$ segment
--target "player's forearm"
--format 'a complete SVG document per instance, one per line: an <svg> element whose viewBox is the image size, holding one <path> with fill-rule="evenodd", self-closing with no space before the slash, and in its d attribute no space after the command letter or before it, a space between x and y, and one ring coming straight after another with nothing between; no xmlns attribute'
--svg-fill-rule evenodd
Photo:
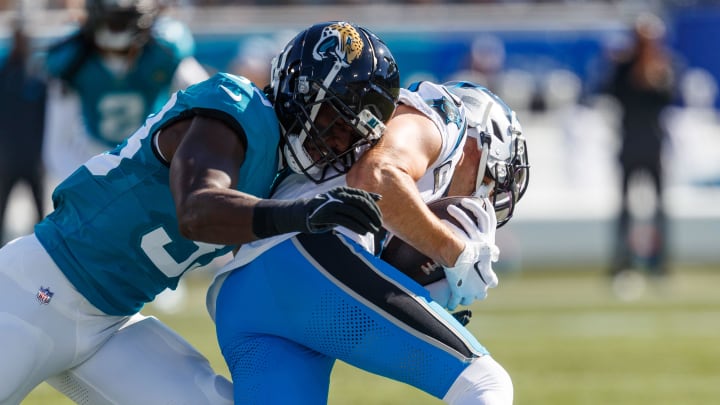
<svg viewBox="0 0 720 405"><path fill-rule="evenodd" d="M384 218L391 218L386 220L387 230L408 243L424 254L443 266L453 267L463 249L464 245L451 231L428 211L425 205L414 207L403 206L392 214L383 212Z"/></svg>
<svg viewBox="0 0 720 405"><path fill-rule="evenodd" d="M348 185L381 194L383 198L377 203L383 214L383 224L385 228L440 264L453 267L465 244L430 211L418 192L417 187L412 177L398 168L390 165L386 166L378 165L375 170L359 171L363 176L347 176Z"/></svg>
<svg viewBox="0 0 720 405"><path fill-rule="evenodd" d="M400 202L379 204L384 216L386 228L391 232L443 266L453 266L464 247L464 243L460 240L428 210L427 206L420 200L420 203L414 202L410 204Z"/></svg>
<svg viewBox="0 0 720 405"><path fill-rule="evenodd" d="M212 189L197 192L190 195L177 208L179 228L182 234L187 238L196 241L228 245L237 245L258 239L252 232L253 209L259 198L229 189Z"/></svg>

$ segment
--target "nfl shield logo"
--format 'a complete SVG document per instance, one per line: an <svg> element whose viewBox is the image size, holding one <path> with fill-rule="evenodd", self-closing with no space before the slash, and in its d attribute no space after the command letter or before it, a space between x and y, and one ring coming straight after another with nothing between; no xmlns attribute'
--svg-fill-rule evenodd
<svg viewBox="0 0 720 405"><path fill-rule="evenodd" d="M37 300L42 304L44 305L49 304L50 301L54 293L50 291L50 289L41 286L36 296Z"/></svg>

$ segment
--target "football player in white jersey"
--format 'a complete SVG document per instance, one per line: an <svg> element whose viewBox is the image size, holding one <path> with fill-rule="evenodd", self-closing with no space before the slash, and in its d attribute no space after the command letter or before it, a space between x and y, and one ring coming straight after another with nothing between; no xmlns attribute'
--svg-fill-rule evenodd
<svg viewBox="0 0 720 405"><path fill-rule="evenodd" d="M527 156L522 132L514 113L499 98L480 86L462 82L443 85L422 82L401 93L399 105L387 126L374 125L384 134L372 148L347 148L358 135L351 123L369 122L365 112L373 107L359 105L343 83L345 65L326 73L319 81L304 77L303 72L318 71L301 59L301 55L326 48L325 37L304 31L292 41L274 64L272 86L276 111L283 127L285 159L292 171L275 189L274 198L292 198L344 184L381 192L385 227L443 266L447 278L436 282L434 293L376 256L377 234L361 234L343 229L321 235L286 234L244 245L233 260L220 271L208 293L208 308L215 321L219 344L233 379L236 404L326 404L330 374L336 358L367 371L410 384L451 404L512 404L513 393L511 378L486 350L446 309L484 298L488 289L498 284L491 265L498 253L494 240L496 210L506 221L527 186ZM424 203L449 194L481 196L485 205L469 197L461 202L473 215L448 207L464 229L453 230L432 213ZM308 188L309 179L318 186ZM497 152L487 149L492 143Z"/></svg>
<svg viewBox="0 0 720 405"><path fill-rule="evenodd" d="M342 186L301 199L267 200L278 168L280 131L277 116L267 96L246 78L221 73L177 93L116 149L93 157L64 180L53 192L55 210L37 225L33 234L18 238L0 250L0 405L18 405L32 389L45 380L75 402L97 404L232 404L232 390L229 381L213 372L207 360L183 339L154 318L141 315L139 310L165 288L175 288L181 276L246 242L290 232L324 232L339 224L360 233L380 230L382 217L371 193ZM327 45L351 59L360 68L345 85L356 88L359 102L370 100L377 108L365 118L377 126L388 120L397 100L399 77L393 57L377 37L362 28L334 22L318 26L337 26L354 35L342 43L329 37ZM334 58L315 60L315 66L329 70L339 63ZM378 140L373 137L362 137L353 144L359 147ZM307 79L317 80L313 72L306 72Z"/></svg>

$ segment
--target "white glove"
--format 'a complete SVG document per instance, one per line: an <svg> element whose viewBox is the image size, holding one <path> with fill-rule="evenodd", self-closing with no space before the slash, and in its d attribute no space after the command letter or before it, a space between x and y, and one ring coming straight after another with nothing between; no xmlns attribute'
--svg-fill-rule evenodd
<svg viewBox="0 0 720 405"><path fill-rule="evenodd" d="M448 221L443 221L465 241L465 247L453 267L445 268L446 277L448 281L451 294L447 304L449 310L455 309L458 304L468 306L475 300L483 300L487 294L487 289L497 287L498 279L490 264L497 261L499 256L499 249L495 244L495 233L497 225L497 220L492 204L489 200L484 199L485 206L490 208L486 210L477 199L467 198L460 201L461 205L471 211L477 219L477 223L472 219L461 209L454 205L449 205L447 209L449 214L461 224L465 232Z"/></svg>
<svg viewBox="0 0 720 405"><path fill-rule="evenodd" d="M450 299L451 295L451 291L446 278L443 278L423 287L428 291L431 298L434 301L444 308L448 308L448 303Z"/></svg>

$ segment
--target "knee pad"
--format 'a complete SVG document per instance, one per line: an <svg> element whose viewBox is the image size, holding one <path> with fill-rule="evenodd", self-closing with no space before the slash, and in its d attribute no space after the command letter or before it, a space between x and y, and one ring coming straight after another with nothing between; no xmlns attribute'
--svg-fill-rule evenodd
<svg viewBox="0 0 720 405"><path fill-rule="evenodd" d="M89 359L77 367L50 379L48 383L78 403L108 404L127 403L161 403L192 404L233 404L232 385L226 378L215 373L206 358L179 335L153 317L135 316L115 334Z"/></svg>
<svg viewBox="0 0 720 405"><path fill-rule="evenodd" d="M461 373L443 398L444 402L453 405L468 405L472 404L493 405L511 405L513 401L513 387L511 378L505 369L490 356L486 355L473 360L467 368Z"/></svg>

